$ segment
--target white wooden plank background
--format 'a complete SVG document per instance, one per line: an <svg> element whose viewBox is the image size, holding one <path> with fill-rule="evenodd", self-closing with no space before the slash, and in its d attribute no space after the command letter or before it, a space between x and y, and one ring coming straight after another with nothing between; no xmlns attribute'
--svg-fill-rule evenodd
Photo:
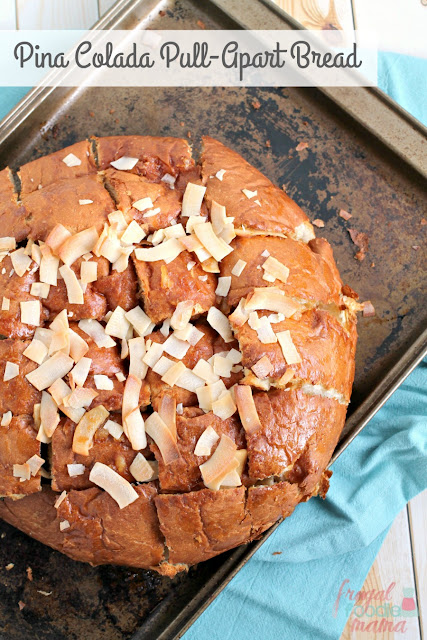
<svg viewBox="0 0 427 640"><path fill-rule="evenodd" d="M408 508L402 511L396 519L373 565L364 585L363 590L386 588L392 581L396 582L396 594L406 587L415 587L420 617L408 619L408 630L406 635L390 633L367 634L350 631L351 618L344 631L341 640L392 640L396 637L402 637L408 640L427 640L427 490L409 503ZM355 29L370 29L379 33L381 47L416 54L419 46L425 54L425 35L427 31L427 0L276 0L277 4L308 28L324 29L328 24L349 31ZM88 28L114 4L115 0L0 0L0 29L14 28L16 24L20 29L53 28Z"/></svg>
<svg viewBox="0 0 427 640"><path fill-rule="evenodd" d="M15 0L1 0L0 5L0 29L14 29L16 26L16 17Z"/></svg>
<svg viewBox="0 0 427 640"><path fill-rule="evenodd" d="M98 19L98 4L97 0L16 0L16 4L18 19L18 28L23 29L81 29L90 28Z"/></svg>

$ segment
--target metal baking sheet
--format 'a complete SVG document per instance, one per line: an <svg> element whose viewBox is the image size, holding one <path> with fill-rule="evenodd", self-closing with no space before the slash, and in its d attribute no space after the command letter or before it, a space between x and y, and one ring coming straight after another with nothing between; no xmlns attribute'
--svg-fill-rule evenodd
<svg viewBox="0 0 427 640"><path fill-rule="evenodd" d="M426 350L427 301L422 247L427 227L420 226L427 207L421 149L425 141L425 129L376 91L360 89L354 94L331 90L304 89L166 88L138 89L134 88L62 89L34 89L0 124L0 164L14 167L90 135L135 134L189 136L197 154L201 134L215 136L236 150L292 195L312 219L321 218L326 226L318 232L331 242L344 281L374 303L378 315L373 318L360 318L355 385L344 434L334 455L334 460L420 360ZM94 568L72 561L0 521L0 639L5 640L108 640L169 639L178 638L271 533L267 532L260 540L226 553L194 568L171 581L150 571L108 566ZM188 0L121 0L97 23L98 28L233 28L240 27L291 28L293 23L268 4L251 0L203 2ZM350 242L349 227L369 234L369 251L363 263L354 259L357 248ZM384 112L380 123L375 123L370 113L373 103ZM337 215L341 207L354 214L348 223ZM308 149L296 153L295 148L301 140L309 143ZM33 581L27 580L26 567L32 567ZM3 570L10 561L16 566L10 571ZM406 131L404 143L398 132ZM21 612L18 602L26 603Z"/></svg>

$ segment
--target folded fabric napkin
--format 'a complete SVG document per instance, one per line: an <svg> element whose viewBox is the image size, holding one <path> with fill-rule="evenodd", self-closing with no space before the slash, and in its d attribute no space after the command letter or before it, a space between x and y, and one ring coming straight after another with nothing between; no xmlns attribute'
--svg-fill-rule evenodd
<svg viewBox="0 0 427 640"><path fill-rule="evenodd" d="M292 517L284 521L184 636L185 640L241 640L335 640L339 638L349 613L348 603L342 598L337 601L341 584L346 580L355 593L360 589L370 568L395 517L408 501L427 486L427 359L414 372L334 464L331 488L325 501L314 499L297 507ZM393 54L382 54L379 59L380 87L426 124L427 120L426 61ZM23 88L2 88L0 92L0 118L4 116L29 89Z"/></svg>

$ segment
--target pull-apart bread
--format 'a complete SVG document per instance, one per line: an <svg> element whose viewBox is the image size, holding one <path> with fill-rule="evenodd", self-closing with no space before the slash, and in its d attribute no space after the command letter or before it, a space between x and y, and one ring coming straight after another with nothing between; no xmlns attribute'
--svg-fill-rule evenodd
<svg viewBox="0 0 427 640"><path fill-rule="evenodd" d="M0 174L0 380L0 517L37 539L75 559L94 564L111 563L154 569L168 576L254 538L313 495L326 495L330 473L326 468L343 426L353 383L358 302L349 287L343 287L328 241L315 238L312 226L298 205L235 152L207 136L199 165L194 162L188 142L182 139L131 136L90 139L24 165L16 175L5 168Z"/></svg>

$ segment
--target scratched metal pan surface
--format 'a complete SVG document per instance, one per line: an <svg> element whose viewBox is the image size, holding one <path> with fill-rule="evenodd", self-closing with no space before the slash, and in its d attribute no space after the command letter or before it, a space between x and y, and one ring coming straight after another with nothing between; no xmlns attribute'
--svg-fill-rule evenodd
<svg viewBox="0 0 427 640"><path fill-rule="evenodd" d="M238 151L286 191L307 211L311 219L322 219L326 226L318 231L332 243L343 280L359 292L362 300L371 299L376 309L376 317L359 319L359 338L355 384L345 433L335 453L335 459L425 354L427 316L423 248L427 227L420 224L426 213L425 177L420 170L420 159L413 151L423 142L423 129L378 95L369 94L382 101L391 126L377 135L373 127L363 128L367 96L361 88L348 114L340 99L314 89L179 89L104 88L100 89L42 89L31 92L3 122L0 134L0 164L14 167L90 135L135 134L190 136L197 154L201 134L212 135ZM177 639L270 534L259 541L224 554L194 568L171 581L152 572L112 566L93 567L75 562L31 539L6 524L0 524L0 640L84 640ZM97 26L133 29L141 25L156 28L235 28L250 16L261 27L271 28L271 9L251 0L252 14L244 6L246 0L227 3L227 15L212 3L187 0L145 1L121 0ZM361 263L353 257L357 249L350 240L349 227L369 235L367 258ZM391 133L393 128L401 131L406 127L413 138L410 149ZM341 207L354 215L348 223L337 215ZM292 24L276 14L277 27L289 28ZM309 147L298 153L295 148L299 142L307 142ZM32 567L33 581L27 580L26 567ZM15 563L11 572L3 569L9 562ZM239 20L238 6L246 9ZM17 603L26 603L21 612Z"/></svg>

